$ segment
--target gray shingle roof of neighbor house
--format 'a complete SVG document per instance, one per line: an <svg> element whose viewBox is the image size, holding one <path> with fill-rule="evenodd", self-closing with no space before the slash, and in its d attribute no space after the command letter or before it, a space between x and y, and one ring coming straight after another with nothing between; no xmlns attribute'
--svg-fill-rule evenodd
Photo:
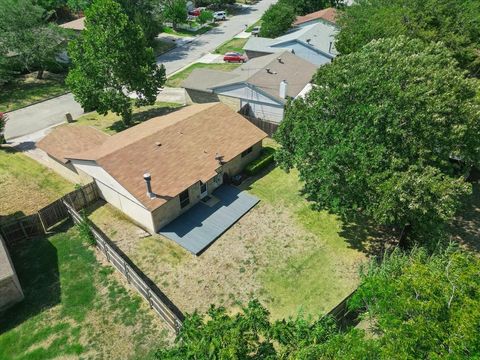
<svg viewBox="0 0 480 360"><path fill-rule="evenodd" d="M244 50L271 53L282 51L289 48L289 44L296 42L321 52L333 58L337 55L337 52L334 45L334 38L338 30L335 26L319 22L301 28L297 28L282 36L272 39L257 37L250 37L244 47Z"/></svg>
<svg viewBox="0 0 480 360"><path fill-rule="evenodd" d="M202 69L196 69L190 75L182 84L183 88L211 92L221 87L239 83L244 83L252 85L266 93L271 97L280 102L286 102L279 95L279 89L280 83L283 79L288 82L287 92L287 96L295 98L311 80L316 71L316 66L309 62L285 50L283 52L255 58L242 65L238 68L231 72L226 72Z"/></svg>

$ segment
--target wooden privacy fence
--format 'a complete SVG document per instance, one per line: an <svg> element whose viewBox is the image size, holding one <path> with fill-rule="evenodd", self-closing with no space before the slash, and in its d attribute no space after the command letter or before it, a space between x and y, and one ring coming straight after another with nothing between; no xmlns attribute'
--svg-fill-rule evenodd
<svg viewBox="0 0 480 360"><path fill-rule="evenodd" d="M243 116L250 122L265 132L270 137L272 137L274 133L275 133L279 126L279 125L280 124L261 119L255 117L253 112L249 104L245 104L239 111L239 115L240 114Z"/></svg>
<svg viewBox="0 0 480 360"><path fill-rule="evenodd" d="M63 220L67 218L69 214L63 202L66 198L74 207L76 211L96 201L100 198L99 192L96 184L92 182L69 193L38 211L36 214L26 216L9 221L0 225L0 232L8 246L12 246L18 242L27 239L37 236L46 234L49 229Z"/></svg>
<svg viewBox="0 0 480 360"><path fill-rule="evenodd" d="M166 321L169 326L176 332L180 329L184 316L163 293L159 290L155 286L135 265L131 264L127 256L120 251L95 225L90 223L89 226L95 239L96 246L105 256L108 261L126 278L127 282L135 288L148 302L150 306L162 319ZM64 205L76 225L83 220L81 216L68 202L64 200Z"/></svg>

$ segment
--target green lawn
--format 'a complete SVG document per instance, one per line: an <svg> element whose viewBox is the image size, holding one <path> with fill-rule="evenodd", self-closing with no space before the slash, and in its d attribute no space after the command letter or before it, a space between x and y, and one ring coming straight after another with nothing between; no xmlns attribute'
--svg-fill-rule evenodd
<svg viewBox="0 0 480 360"><path fill-rule="evenodd" d="M110 112L105 116L97 113L96 111L82 116L76 120L75 125L86 125L94 127L108 134L113 134L125 130L126 128L120 116ZM133 126L157 116L161 116L173 111L174 111L182 106L180 104L172 103L158 102L150 106L134 107L133 112L133 117L131 126Z"/></svg>
<svg viewBox="0 0 480 360"><path fill-rule="evenodd" d="M11 254L25 295L25 300L0 315L0 359L5 360L87 359L146 359L151 358L153 348L157 347L169 339L165 325L137 294L127 289L117 280L118 276L112 267L99 264L93 251L80 236L76 228L65 229L55 235L26 242Z"/></svg>
<svg viewBox="0 0 480 360"><path fill-rule="evenodd" d="M8 148L2 148L0 151L0 180L1 188L0 215L13 215L32 214L48 204L74 189L74 185L52 171L32 159L21 153Z"/></svg>
<svg viewBox="0 0 480 360"><path fill-rule="evenodd" d="M237 52L242 53L244 52L243 48L246 43L248 40L248 38L234 38L219 46L216 50L215 48L215 53L220 54L224 54L227 52Z"/></svg>
<svg viewBox="0 0 480 360"><path fill-rule="evenodd" d="M246 32L252 32L253 28L257 26L261 26L262 22L262 20L259 20L253 24L246 29Z"/></svg>
<svg viewBox="0 0 480 360"><path fill-rule="evenodd" d="M287 317L301 311L312 315L326 313L358 286L358 265L365 260L365 254L351 247L350 243L343 235L343 224L339 218L324 211L320 212L313 210L301 194L301 185L296 170L287 174L279 168L275 168L265 175L247 186L248 191L260 198L262 206L266 206L278 219L271 224L283 222L285 227L290 227L291 239L283 239L289 235L280 233L270 241L277 242L266 255L269 265L261 270L259 276L262 285L263 299L274 318Z"/></svg>
<svg viewBox="0 0 480 360"><path fill-rule="evenodd" d="M163 32L169 34L184 37L190 37L203 34L215 27L219 25L215 23L211 24L203 27L196 31L192 31L184 29L179 28L175 30L173 28L165 26L163 29Z"/></svg>
<svg viewBox="0 0 480 360"><path fill-rule="evenodd" d="M19 77L11 83L0 87L0 112L12 111L39 101L60 95L69 91L64 83L64 76L45 72L43 81L36 79L36 73L31 74Z"/></svg>
<svg viewBox="0 0 480 360"><path fill-rule="evenodd" d="M181 83L187 78L194 69L202 68L206 68L211 69L222 71L231 71L240 66L240 64L234 63L195 63L181 71L171 76L166 82L166 86L173 87L180 87Z"/></svg>
<svg viewBox="0 0 480 360"><path fill-rule="evenodd" d="M153 48L155 56L158 56L176 47L176 44L173 42L162 40L158 38L154 40L154 46Z"/></svg>

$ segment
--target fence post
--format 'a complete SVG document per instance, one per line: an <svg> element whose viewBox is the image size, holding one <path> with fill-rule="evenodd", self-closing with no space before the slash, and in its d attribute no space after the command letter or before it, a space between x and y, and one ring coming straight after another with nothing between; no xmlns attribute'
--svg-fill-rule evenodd
<svg viewBox="0 0 480 360"><path fill-rule="evenodd" d="M124 269L126 278L128 283L130 284L129 274L127 265L125 261L123 261Z"/></svg>
<svg viewBox="0 0 480 360"><path fill-rule="evenodd" d="M44 233L47 234L47 228L46 228L44 223L40 212L37 213L37 214L43 229Z"/></svg>
<svg viewBox="0 0 480 360"><path fill-rule="evenodd" d="M147 290L147 296L150 307L153 308L152 300L151 299L151 293L149 287Z"/></svg>

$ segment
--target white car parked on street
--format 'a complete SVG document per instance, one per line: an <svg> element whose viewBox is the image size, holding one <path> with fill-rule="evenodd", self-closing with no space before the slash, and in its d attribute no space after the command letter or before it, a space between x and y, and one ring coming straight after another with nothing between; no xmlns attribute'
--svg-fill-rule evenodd
<svg viewBox="0 0 480 360"><path fill-rule="evenodd" d="M213 14L214 18L215 21L224 20L228 19L227 18L227 15L225 11L218 11Z"/></svg>

